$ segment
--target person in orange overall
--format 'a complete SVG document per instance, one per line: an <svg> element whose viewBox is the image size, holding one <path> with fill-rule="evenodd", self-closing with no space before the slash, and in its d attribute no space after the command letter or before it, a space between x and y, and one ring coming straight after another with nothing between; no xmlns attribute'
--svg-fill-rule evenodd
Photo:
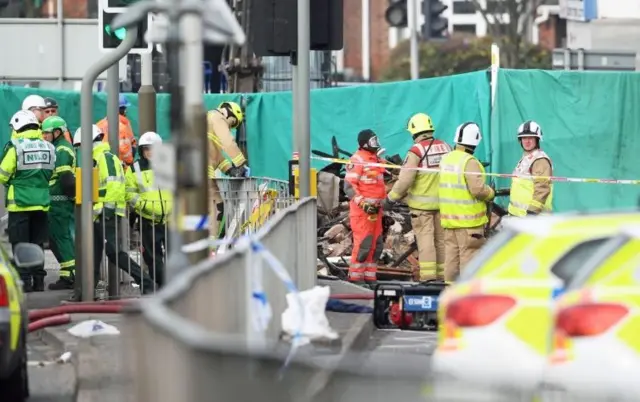
<svg viewBox="0 0 640 402"><path fill-rule="evenodd" d="M384 163L378 156L381 150L377 135L371 130L367 129L360 132L358 136L359 150L350 158L351 164L347 165L344 187L346 195L350 198L350 222L353 235L353 247L348 276L349 281L359 284L365 283L374 286L377 280L377 262L383 250L382 227L382 202L386 197L386 190L384 180L384 167L367 166L372 163Z"/></svg>
<svg viewBox="0 0 640 402"><path fill-rule="evenodd" d="M122 93L119 98L119 158L127 167L133 164L137 144L130 121L126 116L126 110L130 105ZM108 126L107 118L106 117L95 124L104 134L103 142L109 143Z"/></svg>

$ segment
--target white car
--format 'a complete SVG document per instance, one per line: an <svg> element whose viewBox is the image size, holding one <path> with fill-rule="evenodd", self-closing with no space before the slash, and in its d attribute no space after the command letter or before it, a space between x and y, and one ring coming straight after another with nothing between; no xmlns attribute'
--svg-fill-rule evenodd
<svg viewBox="0 0 640 402"><path fill-rule="evenodd" d="M634 228L625 231L602 246L594 256L584 265L583 270L570 284L567 293L559 299L555 319L552 348L543 378L542 400L551 402L561 395L571 396L572 400L640 401L640 229Z"/></svg>
<svg viewBox="0 0 640 402"><path fill-rule="evenodd" d="M440 326L438 344L432 359L434 372L443 381L457 381L488 386L497 391L489 399L511 401L518 395L525 399L537 390L543 375L550 345L554 299L563 292L564 287L599 246L618 233L629 221L640 223L640 213L621 214L572 214L518 219L505 222L505 228L488 242L463 271L458 281L447 288L440 297L439 318Z"/></svg>

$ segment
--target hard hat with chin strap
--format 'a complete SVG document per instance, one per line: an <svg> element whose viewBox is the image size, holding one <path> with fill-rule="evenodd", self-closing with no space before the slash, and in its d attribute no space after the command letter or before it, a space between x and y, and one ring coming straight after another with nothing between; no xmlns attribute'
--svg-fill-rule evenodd
<svg viewBox="0 0 640 402"><path fill-rule="evenodd" d="M457 127L454 139L454 143L457 144L472 147L477 147L479 144L482 138L481 130L477 124L473 122L467 122Z"/></svg>
<svg viewBox="0 0 640 402"><path fill-rule="evenodd" d="M146 132L141 136L139 141L138 144L140 147L153 145L157 143L162 143L162 139L157 133L153 132Z"/></svg>
<svg viewBox="0 0 640 402"><path fill-rule="evenodd" d="M34 126L34 128L38 128L39 124L38 120L34 113L28 110L22 110L15 113L12 117L9 123L13 130L18 131L22 130L28 126Z"/></svg>
<svg viewBox="0 0 640 402"><path fill-rule="evenodd" d="M102 131L100 129L96 124L92 125L92 141L94 142L98 140L101 135L103 135ZM81 128L78 128L75 132L73 138L73 145L76 146L81 144L82 135L81 130Z"/></svg>
<svg viewBox="0 0 640 402"><path fill-rule="evenodd" d="M537 138L542 142L542 131L540 125L532 120L523 122L518 129L518 139L526 137L533 137Z"/></svg>
<svg viewBox="0 0 640 402"><path fill-rule="evenodd" d="M414 135L426 132L431 132L436 131L430 116L424 113L417 113L411 117L408 123L407 129L411 135Z"/></svg>

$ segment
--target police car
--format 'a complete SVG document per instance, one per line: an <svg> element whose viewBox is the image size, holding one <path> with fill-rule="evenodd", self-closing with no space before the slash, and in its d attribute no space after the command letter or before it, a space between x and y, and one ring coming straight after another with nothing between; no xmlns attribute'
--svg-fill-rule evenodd
<svg viewBox="0 0 640 402"><path fill-rule="evenodd" d="M543 379L542 401L557 399L561 396L571 395L574 400L585 400L590 399L624 401L637 401L640 395L640 383L638 376L640 369L640 231L637 227L627 229L600 247L593 257L586 262L582 271L570 282L566 293L557 301L551 347Z"/></svg>
<svg viewBox="0 0 640 402"><path fill-rule="evenodd" d="M27 363L27 339L28 311L22 289L22 284L14 266L26 269L44 264L44 253L37 245L22 243L15 246L13 260L6 253L0 246L0 402L21 402L26 400L29 395Z"/></svg>
<svg viewBox="0 0 640 402"><path fill-rule="evenodd" d="M606 241L617 234L622 227L631 223L640 223L640 212L608 214L574 214L531 217L507 221L502 231L489 241L464 270L458 281L447 288L440 297L438 345L433 357L433 369L448 378L494 385L501 388L514 387L533 390L538 386L546 364L553 313L554 299L563 293L565 285L581 268L583 263Z"/></svg>

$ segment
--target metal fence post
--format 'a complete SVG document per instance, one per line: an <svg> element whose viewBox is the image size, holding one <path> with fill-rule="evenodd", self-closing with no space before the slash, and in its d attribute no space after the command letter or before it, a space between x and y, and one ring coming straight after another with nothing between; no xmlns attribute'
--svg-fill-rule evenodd
<svg viewBox="0 0 640 402"><path fill-rule="evenodd" d="M115 50L96 62L85 74L82 81L81 98L81 143L82 193L82 203L80 209L80 216L76 228L76 233L81 233L81 245L82 253L81 257L82 281L82 301L92 301L94 297L94 247L93 212L93 177L92 173L93 166L92 151L93 86L99 75L111 66L115 64L133 48L137 38L137 27L132 27L128 32L124 40Z"/></svg>

